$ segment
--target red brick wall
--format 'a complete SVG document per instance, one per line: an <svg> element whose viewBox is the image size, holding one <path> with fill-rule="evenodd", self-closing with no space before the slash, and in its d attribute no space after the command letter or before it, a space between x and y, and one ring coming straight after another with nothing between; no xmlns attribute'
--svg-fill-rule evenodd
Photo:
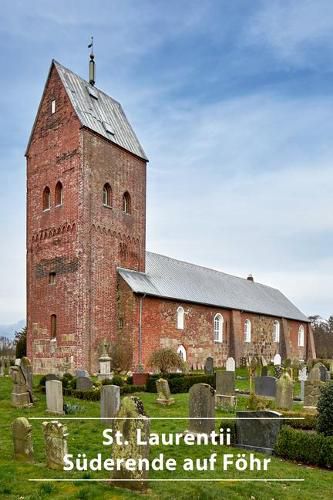
<svg viewBox="0 0 333 500"><path fill-rule="evenodd" d="M27 156L27 314L28 336L28 355L33 358L34 369L41 372L49 370L67 356L77 358L77 351L70 347L75 345L80 332L78 308L79 261L78 250L77 228L79 217L79 189L81 176L80 171L79 124L56 70L53 68L41 103ZM57 314L57 350L50 340L50 332L51 314ZM55 185L60 180L64 186L63 205L55 208ZM50 187L51 193L51 210L43 211L42 196L45 185ZM49 285L49 272L57 272L55 285ZM56 113L51 114L51 99L56 99Z"/></svg>

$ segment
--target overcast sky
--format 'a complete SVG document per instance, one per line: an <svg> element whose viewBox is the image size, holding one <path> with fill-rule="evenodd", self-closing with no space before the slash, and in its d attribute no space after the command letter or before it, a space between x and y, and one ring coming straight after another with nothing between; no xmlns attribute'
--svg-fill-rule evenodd
<svg viewBox="0 0 333 500"><path fill-rule="evenodd" d="M25 317L25 149L52 57L83 77L87 77L89 37L94 34L98 86L121 102L148 156L147 249L244 277L251 272L257 281L279 288L307 315L318 313L325 318L333 312L333 139L333 2L329 0L258 1L254 0L143 0L37 1L2 0L0 24L1 63L0 122L1 129L0 184L1 277L0 284L0 323L14 322Z"/></svg>

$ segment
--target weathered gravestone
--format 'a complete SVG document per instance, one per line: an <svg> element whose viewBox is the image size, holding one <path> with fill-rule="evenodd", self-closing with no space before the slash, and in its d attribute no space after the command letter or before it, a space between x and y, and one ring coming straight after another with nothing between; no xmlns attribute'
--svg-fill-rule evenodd
<svg viewBox="0 0 333 500"><path fill-rule="evenodd" d="M236 405L235 390L235 371L216 371L216 390L215 399L216 407L233 407Z"/></svg>
<svg viewBox="0 0 333 500"><path fill-rule="evenodd" d="M33 401L33 395L32 391L33 385L33 376L32 365L30 359L27 357L22 357L20 364L21 369L25 377L28 390L30 392L32 401Z"/></svg>
<svg viewBox="0 0 333 500"><path fill-rule="evenodd" d="M304 392L304 407L316 407L321 393L320 388L325 384L321 380L321 374L320 370L318 366L314 366L309 372L308 379L305 383Z"/></svg>
<svg viewBox="0 0 333 500"><path fill-rule="evenodd" d="M4 364L2 359L0 357L0 376L4 376Z"/></svg>
<svg viewBox="0 0 333 500"><path fill-rule="evenodd" d="M145 415L143 404L139 398L133 397L125 397L122 401L120 409L117 416L119 420L116 419L113 428L115 432L119 431L122 435L126 445L113 444L112 451L112 457L114 460L121 459L125 460L130 459L137 461L140 459L145 459L149 460L149 444L138 444L141 442L148 442L150 431L150 419ZM114 485L137 490L143 490L147 489L148 472L143 466L143 470L127 470L124 465L121 465L119 470L114 471L112 477ZM140 431L141 441L136 437Z"/></svg>
<svg viewBox="0 0 333 500"><path fill-rule="evenodd" d="M78 377L76 380L76 390L81 391L86 391L90 390L93 386L93 384L92 380L88 377Z"/></svg>
<svg viewBox="0 0 333 500"><path fill-rule="evenodd" d="M20 366L16 365L11 366L11 375L13 382L13 387L11 397L12 405L15 407L22 407L29 406L33 404L33 400L32 393L30 387L30 381L28 380L26 375Z"/></svg>
<svg viewBox="0 0 333 500"><path fill-rule="evenodd" d="M214 361L212 357L207 357L204 367L204 371L206 374L210 374L210 375L214 373Z"/></svg>
<svg viewBox="0 0 333 500"><path fill-rule="evenodd" d="M101 418L102 422L113 428L113 420L107 420L114 418L117 414L119 410L120 406L120 387L113 385L102 385L101 392Z"/></svg>
<svg viewBox="0 0 333 500"><path fill-rule="evenodd" d="M233 357L229 357L226 362L226 371L231 372L235 372L235 359Z"/></svg>
<svg viewBox="0 0 333 500"><path fill-rule="evenodd" d="M293 403L293 381L288 373L284 373L276 383L276 408L288 410L292 409Z"/></svg>
<svg viewBox="0 0 333 500"><path fill-rule="evenodd" d="M176 401L171 396L169 385L167 380L161 378L156 381L156 387L158 395L156 402L162 405L170 405L174 403Z"/></svg>
<svg viewBox="0 0 333 500"><path fill-rule="evenodd" d="M65 426L57 421L50 421L46 422L43 422L43 428L45 445L47 462L47 467L52 469L56 469L63 470L64 464L64 456L68 453L67 448L67 437L68 435L66 426Z"/></svg>
<svg viewBox="0 0 333 500"><path fill-rule="evenodd" d="M14 458L17 460L31 462L33 461L33 454L32 431L32 427L27 418L23 417L19 417L14 420L12 425L12 429L14 450Z"/></svg>
<svg viewBox="0 0 333 500"><path fill-rule="evenodd" d="M51 380L46 382L46 392L47 412L58 414L63 414L63 399L62 382L57 380Z"/></svg>
<svg viewBox="0 0 333 500"><path fill-rule="evenodd" d="M278 380L274 377L268 376L260 376L255 378L255 394L257 395L266 397L271 398L275 398L276 396L276 380Z"/></svg>
<svg viewBox="0 0 333 500"><path fill-rule="evenodd" d="M268 453L272 453L282 424L281 414L275 411L263 410L261 411L240 411L236 413L236 436L237 446L244 448L260 451Z"/></svg>
<svg viewBox="0 0 333 500"><path fill-rule="evenodd" d="M273 362L274 366L280 366L281 364L281 355L277 353L277 355L276 353L273 359Z"/></svg>
<svg viewBox="0 0 333 500"><path fill-rule="evenodd" d="M325 365L319 362L315 364L314 367L318 367L320 371L320 379L322 382L326 382L330 380L330 374L328 370L326 369Z"/></svg>
<svg viewBox="0 0 333 500"><path fill-rule="evenodd" d="M189 428L188 433L197 433L210 434L215 428L215 392L211 385L200 383L192 386L189 391L189 419L188 424Z"/></svg>

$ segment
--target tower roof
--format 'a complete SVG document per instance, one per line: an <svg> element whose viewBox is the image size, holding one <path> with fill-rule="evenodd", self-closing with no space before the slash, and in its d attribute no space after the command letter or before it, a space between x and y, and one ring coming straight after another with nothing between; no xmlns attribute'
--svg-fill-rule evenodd
<svg viewBox="0 0 333 500"><path fill-rule="evenodd" d="M308 322L308 318L289 300L277 289L225 273L153 253L146 252L146 273L119 268L118 272L134 293L142 294L181 301L196 303L224 308L233 309Z"/></svg>
<svg viewBox="0 0 333 500"><path fill-rule="evenodd" d="M52 60L50 74L53 66L55 66L73 107L83 127L85 127L93 131L135 155L147 161L148 159L119 102L118 102L108 95L56 61Z"/></svg>

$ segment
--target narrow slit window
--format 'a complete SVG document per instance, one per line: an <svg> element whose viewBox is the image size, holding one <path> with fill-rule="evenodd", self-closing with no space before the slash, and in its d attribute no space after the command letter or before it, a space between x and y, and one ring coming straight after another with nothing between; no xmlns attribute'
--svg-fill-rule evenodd
<svg viewBox="0 0 333 500"><path fill-rule="evenodd" d="M127 214L130 214L131 212L131 199L130 194L126 191L123 196L123 212Z"/></svg>
<svg viewBox="0 0 333 500"><path fill-rule="evenodd" d="M62 205L63 203L63 187L61 182L59 180L56 185L55 192L55 205L58 206Z"/></svg>
<svg viewBox="0 0 333 500"><path fill-rule="evenodd" d="M217 342L222 343L223 341L223 316L220 314L216 314L214 318L214 341Z"/></svg>
<svg viewBox="0 0 333 500"><path fill-rule="evenodd" d="M52 314L51 317L51 337L52 339L56 339L57 335L57 316L54 314Z"/></svg>
<svg viewBox="0 0 333 500"><path fill-rule="evenodd" d="M251 342L251 321L248 319L246 319L244 323L244 342L249 343Z"/></svg>
<svg viewBox="0 0 333 500"><path fill-rule="evenodd" d="M103 205L109 207L113 206L112 205L112 191L111 187L109 183L106 183L103 188Z"/></svg>
<svg viewBox="0 0 333 500"><path fill-rule="evenodd" d="M298 333L298 347L304 347L304 339L305 335L304 326L301 325L299 328Z"/></svg>
<svg viewBox="0 0 333 500"><path fill-rule="evenodd" d="M54 272L50 272L49 275L49 283L50 285L54 285L56 281L56 273Z"/></svg>
<svg viewBox="0 0 333 500"><path fill-rule="evenodd" d="M50 209L51 203L51 195L50 190L48 186L47 185L44 189L43 194L43 210L45 211Z"/></svg>
<svg viewBox="0 0 333 500"><path fill-rule="evenodd" d="M177 329L182 330L184 329L184 317L185 313L183 307L179 306L177 310L177 319L176 321Z"/></svg>
<svg viewBox="0 0 333 500"><path fill-rule="evenodd" d="M56 111L56 100L52 100L51 103L51 114L54 114Z"/></svg>

